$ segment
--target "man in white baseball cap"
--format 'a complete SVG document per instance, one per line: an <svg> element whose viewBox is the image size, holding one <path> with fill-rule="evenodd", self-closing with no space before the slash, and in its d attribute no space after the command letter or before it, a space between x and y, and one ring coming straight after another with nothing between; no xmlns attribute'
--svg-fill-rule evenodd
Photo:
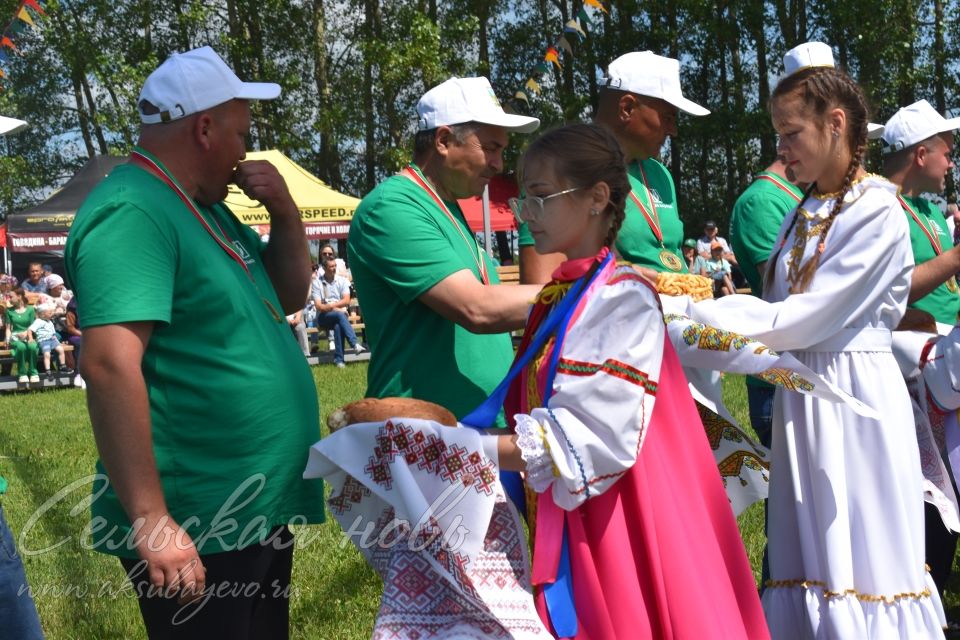
<svg viewBox="0 0 960 640"><path fill-rule="evenodd" d="M912 276L908 307L929 313L945 328L955 326L960 310L960 295L955 278L960 269L960 247L954 247L943 213L935 204L920 194L941 194L945 186L945 176L954 166L951 156L954 146L954 130L960 127L960 118L944 118L925 99L899 109L887 122L882 138L883 175L902 188L898 199L908 221L915 265ZM942 591L950 575L958 537L945 527L936 508L928 503L925 507L926 519L925 536L927 564L938 588Z"/></svg>
<svg viewBox="0 0 960 640"><path fill-rule="evenodd" d="M506 374L513 356L509 331L521 327L525 321L528 306L539 286L499 286L494 262L481 250L456 200L481 194L489 179L503 170L502 152L508 143L508 131L531 132L539 125L538 119L504 113L487 78L452 78L427 91L417 103L413 161L405 170L379 184L358 206L351 225L348 248L349 263L364 312L371 355L367 391L367 397L407 396L439 403L460 418L480 404Z"/></svg>
<svg viewBox="0 0 960 640"><path fill-rule="evenodd" d="M320 522L323 518L321 483L301 478L308 448L320 436L315 383L283 316L301 309L309 285L310 261L299 211L277 170L267 162L243 162L250 125L250 100L277 98L281 88L273 83L243 83L209 46L171 56L146 79L137 106L143 124L129 163L118 167L93 190L76 215L64 254L68 277L76 293L84 340L82 367L103 479L94 489L93 512L96 550L118 556L133 585L149 637L285 638L288 634L289 584L293 554L289 521ZM222 204L229 182L236 182L250 198L262 201L271 216L270 242L265 243Z"/></svg>
<svg viewBox="0 0 960 640"><path fill-rule="evenodd" d="M709 114L708 110L684 97L681 90L679 61L658 55L650 51L627 53L610 63L600 96L595 121L610 130L616 137L624 154L633 190L626 204L626 217L617 239L616 248L622 256L635 264L661 272L687 272L681 249L684 233L678 210L675 186L668 169L656 159L668 136L677 136L676 122L679 110L698 117Z"/></svg>

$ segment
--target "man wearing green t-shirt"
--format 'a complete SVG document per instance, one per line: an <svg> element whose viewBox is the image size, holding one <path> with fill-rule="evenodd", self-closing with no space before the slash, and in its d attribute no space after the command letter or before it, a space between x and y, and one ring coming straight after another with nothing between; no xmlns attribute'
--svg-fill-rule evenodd
<svg viewBox="0 0 960 640"><path fill-rule="evenodd" d="M676 192L673 179L666 167L656 159L668 136L677 136L676 122L679 109L696 117L710 114L708 110L683 97L680 86L679 61L644 51L625 54L610 63L601 93L595 121L610 130L619 141L626 163L632 191L626 202L626 217L617 239L616 248L619 254L632 263L658 271L683 273L688 272L680 249L684 238L683 224L679 216Z"/></svg>
<svg viewBox="0 0 960 640"><path fill-rule="evenodd" d="M954 277L960 270L960 248L954 248L943 213L930 201L920 196L924 193L940 194L945 186L945 176L954 166L950 157L954 144L953 130L960 127L960 118L944 119L925 99L898 110L886 124L882 137L884 156L883 172L886 177L901 187L900 203L907 217L916 266L912 276L909 306L931 313L938 322L952 326L957 323L957 315L960 310L960 298Z"/></svg>
<svg viewBox="0 0 960 640"><path fill-rule="evenodd" d="M349 239L350 263L357 293L363 307L371 358L368 373L367 397L405 396L436 402L460 419L481 403L507 373L513 354L509 331L523 326L529 305L540 287L532 286L499 286L494 264L480 248L457 203L457 199L479 195L491 177L502 171L502 153L508 141L507 131L532 132L539 124L538 119L504 113L486 77L452 78L425 93L417 104L418 130L414 142L414 162L401 173L385 180L363 199L353 219Z"/></svg>
<svg viewBox="0 0 960 640"><path fill-rule="evenodd" d="M932 202L922 197L922 193L939 194L945 189L945 176L954 166L950 157L954 144L953 131L960 126L960 118L945 119L924 99L897 111L886 124L882 136L884 157L883 170L886 177L901 187L900 204L908 221L915 262L908 301L909 307L930 313L938 322L952 326L956 324L960 303L955 276L960 270L960 247L953 247L943 214ZM957 536L944 526L936 508L927 502L925 507L926 523L925 531L926 559L931 575L941 592L949 578L957 544Z"/></svg>
<svg viewBox="0 0 960 640"><path fill-rule="evenodd" d="M243 83L210 47L172 55L146 79L137 105L143 127L129 163L119 167L95 188L78 212L65 249L66 265L84 323L83 375L87 384L89 410L100 458L92 503L91 543L97 550L119 556L134 588L149 637L285 638L288 634L289 585L293 554L289 524L323 521L323 485L302 478L309 447L320 437L316 389L310 371L283 318L302 307L310 272L306 240L298 210L277 170L267 162L243 162L250 125L249 99L276 99L281 88L273 83ZM271 213L271 234L266 245L221 203L232 180Z"/></svg>

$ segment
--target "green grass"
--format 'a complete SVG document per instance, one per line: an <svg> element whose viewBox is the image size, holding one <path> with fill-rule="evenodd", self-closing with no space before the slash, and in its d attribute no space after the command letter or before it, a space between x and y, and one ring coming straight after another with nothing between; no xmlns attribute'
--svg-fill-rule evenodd
<svg viewBox="0 0 960 640"><path fill-rule="evenodd" d="M146 639L135 598L125 589L124 573L116 559L82 548L79 541L89 520L89 483L84 483L43 512L33 525L27 526L32 514L64 488L92 474L96 455L83 392L75 389L0 395L0 472L10 483L3 501L4 512L19 543L34 551L67 541L53 550L35 555L22 554L44 631L50 640ZM379 600L381 582L352 545L342 546L339 526L331 519L323 525L295 529L299 542L295 554L291 609L291 637L302 639L369 639ZM319 392L323 425L331 410L364 396L367 363L356 363L339 370L328 364L312 368Z"/></svg>
<svg viewBox="0 0 960 640"><path fill-rule="evenodd" d="M90 483L82 483L47 509L28 528L28 520L60 491L92 473L96 456L82 390L67 389L58 391L0 395L0 471L11 483L3 502L6 516L19 540L28 549L37 550L66 541L54 550L24 558L28 578L33 588L44 630L49 639L145 639L135 599L125 588L124 575L117 560L82 548L79 542L90 517L86 502ZM380 596L380 581L352 545L342 545L339 527L332 519L321 526L297 528L298 544L295 555L291 612L291 637L301 639L369 639ZM339 371L329 364L312 368L321 400L323 424L331 410L363 396L367 364L358 362ZM756 504L738 518L744 540L757 580L764 542L762 505ZM724 376L724 400L732 413L747 429L749 424L745 390L740 376ZM960 614L960 583L956 577L944 601L949 611Z"/></svg>

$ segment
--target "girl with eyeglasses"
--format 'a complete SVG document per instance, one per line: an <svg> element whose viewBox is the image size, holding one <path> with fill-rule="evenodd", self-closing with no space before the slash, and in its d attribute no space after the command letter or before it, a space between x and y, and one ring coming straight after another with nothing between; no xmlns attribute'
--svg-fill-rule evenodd
<svg viewBox="0 0 960 640"><path fill-rule="evenodd" d="M532 143L522 160L522 184L527 196L510 202L518 218L528 224L539 253L560 252L568 256L535 300L506 393L506 415L513 418L514 435L498 436L500 469L524 472L527 516L533 542L532 570L535 599L542 621L559 638L764 638L768 636L749 563L703 427L676 354L668 339L656 291L629 265L618 266L611 250L625 216L624 207L630 187L618 141L598 125L577 124L550 131Z"/></svg>

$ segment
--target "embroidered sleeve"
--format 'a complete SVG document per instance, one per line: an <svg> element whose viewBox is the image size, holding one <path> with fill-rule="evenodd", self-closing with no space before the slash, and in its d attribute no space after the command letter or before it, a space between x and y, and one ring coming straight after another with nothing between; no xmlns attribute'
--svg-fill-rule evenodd
<svg viewBox="0 0 960 640"><path fill-rule="evenodd" d="M564 340L552 394L547 407L534 409L529 415L516 415L518 441L528 472L528 481L537 492L550 490L556 503L564 509L573 509L586 500L607 491L635 462L652 414L663 351L664 326L655 295L648 285L629 269L616 271L608 282L596 287Z"/></svg>

